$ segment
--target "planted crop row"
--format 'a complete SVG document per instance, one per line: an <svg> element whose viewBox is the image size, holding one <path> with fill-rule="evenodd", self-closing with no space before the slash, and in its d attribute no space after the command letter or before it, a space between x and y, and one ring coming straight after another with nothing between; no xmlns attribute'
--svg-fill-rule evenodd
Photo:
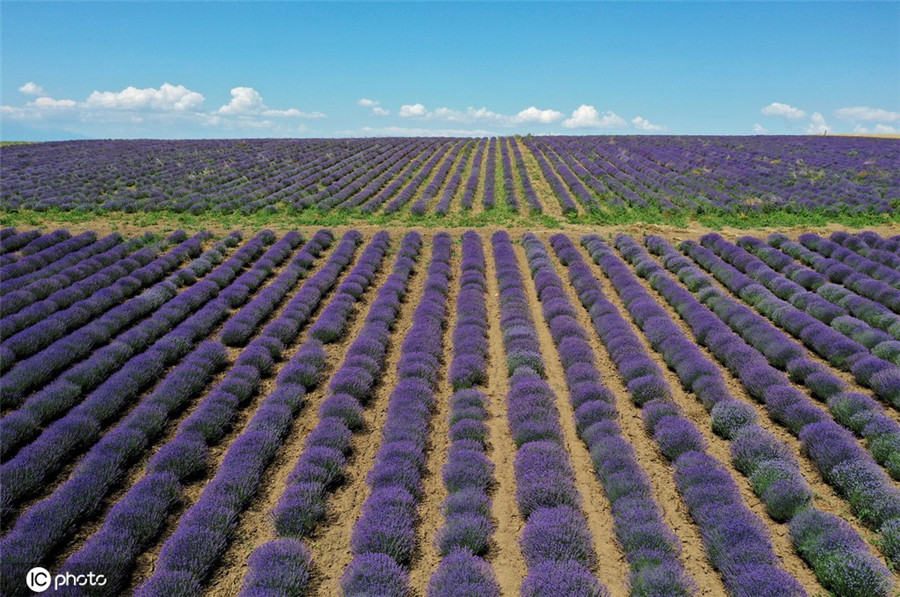
<svg viewBox="0 0 900 597"><path fill-rule="evenodd" d="M367 479L370 492L362 506L362 512L353 529L350 546L354 557L341 578L343 594L350 596L378 595L399 597L408 594L408 573L405 567L415 547L415 529L418 521L417 508L423 496L422 477L429 434L429 422L435 402L434 390L441 367L443 348L443 329L447 315L447 298L452 271L449 264L452 251L452 240L446 232L434 235L424 293L412 316L413 322L403 341L397 371L399 380L388 398L380 445ZM353 394L352 384L343 383L343 392Z"/></svg>
<svg viewBox="0 0 900 597"><path fill-rule="evenodd" d="M836 487L848 500L861 521L881 531L887 539L885 546L896 545L898 500L898 492L849 432L836 423L804 393L793 387L784 374L767 363L765 356L749 345L675 281L632 239L621 235L616 238L616 246L634 266L637 273L646 278L666 299L691 327L697 341L703 343L740 380L750 395L764 403L772 418L798 436L806 453L816 466L826 482ZM799 380L823 371L799 352L789 359L791 375ZM843 420L851 409L841 410L842 403L859 404L854 395L838 394L827 403L836 419ZM887 418L876 408L871 408L871 415L858 420L871 422L873 431ZM884 554L895 563L900 551L889 547ZM650 238L648 242L651 246L661 244L662 240ZM829 562L827 550L818 556ZM685 275L685 282L691 287L691 277ZM778 345L771 345L772 351L779 350Z"/></svg>
<svg viewBox="0 0 900 597"><path fill-rule="evenodd" d="M278 378L276 387L262 401L248 423L227 450L214 478L207 483L199 499L182 516L174 533L164 542L152 576L139 586L136 594L145 596L158 595L189 596L199 594L205 577L224 552L231 539L237 518L257 491L263 474L285 439L292 421L305 404L305 394L319 381L317 374L309 387L292 379ZM333 254L329 264L303 286L311 286L312 297L318 299L336 283L337 275L355 255L359 237L358 233L348 233ZM320 340L307 339L287 363L287 367L302 366L321 371L325 364L325 353ZM169 464L178 467L178 460L173 458L168 461L159 461L157 470L165 470ZM288 311L281 316L290 319L289 325L298 327L302 323ZM309 314L316 308L317 303L306 303ZM276 326L278 320L266 327Z"/></svg>
<svg viewBox="0 0 900 597"><path fill-rule="evenodd" d="M506 399L508 424L517 449L514 462L516 481L516 500L525 524L520 537L520 545L529 572L522 586L522 594L536 597L558 594L606 595L606 588L591 574L597 560L593 539L581 508L581 496L575 484L574 472L566 451L556 403L557 397L545 379L545 369L538 338L513 246L506 232L496 232L492 239L500 296L500 315L510 386Z"/></svg>
<svg viewBox="0 0 900 597"><path fill-rule="evenodd" d="M248 570L242 591L245 596L263 592L273 595L302 595L307 589L313 564L309 550L302 541L325 517L329 492L342 480L352 435L361 428L363 407L370 401L378 375L382 373L392 328L395 323L421 248L421 236L412 231L405 236L398 251L391 274L379 290L358 336L351 345L341 366L333 377L329 396L320 406L318 423L306 440L303 451L288 478L288 485L272 512L277 538L258 546L248 560ZM307 364L301 363L281 371L280 379L310 384L315 381L318 370Z"/></svg>
<svg viewBox="0 0 900 597"><path fill-rule="evenodd" d="M713 432L729 440L734 467L749 478L751 487L764 504L770 517L779 522L789 521L798 551L811 562L821 583L840 594L886 595L890 588L889 571L869 553L864 540L839 518L812 506L813 493L800 471L796 457L791 448L760 425L755 409L731 395L717 366L705 356L640 284L626 265L596 235L584 238L584 244L619 293L634 322L640 327L651 344L660 353L686 389L692 391L710 413ZM855 562L856 574L848 574L836 562L844 557ZM836 535L846 538L842 545L830 547L820 539ZM812 538L811 533L817 526L821 532L820 538Z"/></svg>

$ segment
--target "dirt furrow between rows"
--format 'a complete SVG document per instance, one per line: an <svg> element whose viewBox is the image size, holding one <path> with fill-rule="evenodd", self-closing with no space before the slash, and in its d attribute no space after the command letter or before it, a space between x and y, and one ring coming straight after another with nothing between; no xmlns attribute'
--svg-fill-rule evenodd
<svg viewBox="0 0 900 597"><path fill-rule="evenodd" d="M583 499L582 507L586 516L598 558L597 571L600 581L608 587L613 597L628 595L628 564L616 538L610 504L601 485L594 472L592 460L587 448L578 436L563 367L548 326L544 318L533 280L530 275L528 262L523 247L517 243L514 249L533 317L545 365L547 381L557 397L557 406L564 435L565 447L574 470L576 486Z"/></svg>
<svg viewBox="0 0 900 597"><path fill-rule="evenodd" d="M508 426L505 406L509 385L499 313L499 290L493 251L485 250L487 288L486 301L489 325L488 334L489 352L487 396L489 416L486 422L489 429L489 443L487 455L494 465L495 487L492 496L492 514L496 523L493 541L486 558L493 566L502 595L511 597L519 594L521 583L528 572L518 542L524 523L515 500L516 486L514 459L516 448ZM483 242L489 247L490 237L483 238Z"/></svg>
<svg viewBox="0 0 900 597"><path fill-rule="evenodd" d="M306 403L300 416L294 419L286 438L263 476L259 491L241 517L235 531L234 539L222 559L220 566L213 572L207 587L207 595L234 595L238 593L247 569L247 559L258 546L277 537L271 513L288 484L287 479L302 451L305 441L318 422L318 412L322 402L328 396L328 381L340 366L353 342L365 324L365 318L380 288L392 271L391 266L400 242L400 238L393 238L391 247L385 256L381 268L365 292L355 304L346 326L347 332L341 341L324 345L327 357L320 384L305 396ZM304 334L302 344L308 337ZM364 244L359 253L365 250Z"/></svg>
<svg viewBox="0 0 900 597"><path fill-rule="evenodd" d="M351 441L351 453L347 461L343 484L330 496L325 519L306 541L312 554L315 567L311 584L311 594L325 597L341 594L339 583L343 571L351 562L353 555L350 548L350 539L353 527L360 514L362 505L369 493L366 477L373 464L378 450L389 397L398 380L396 369L401 355L401 345L406 334L412 326L412 314L424 293L427 264L431 254L432 238L423 234L423 245L416 269L409 283L409 289L400 309L396 324L390 338L384 364L384 373L376 383L372 399L364 410L364 424L362 429L355 433Z"/></svg>
<svg viewBox="0 0 900 597"><path fill-rule="evenodd" d="M230 446L241 434L262 402L276 387L276 378L279 372L290 360L302 344L302 334L315 320L322 307L330 301L337 289L355 265L365 247L371 239L371 235L365 235L353 261L341 272L332 288L320 300L313 313L300 329L300 333L294 344L285 348L281 361L276 363L270 375L261 381L257 393L236 413L231 427L219 443L210 449L210 462L207 475L192 482L184 484L181 502L170 511L162 530L156 540L137 560L128 591L134 591L140 583L153 574L159 553L164 543L177 528L182 515L198 501L207 485L215 476ZM318 269L327 262L340 243L340 236L336 235L334 244L318 258L314 269L294 288L293 293L286 296L270 317L269 321L277 320L292 298L305 282L314 275ZM263 323L254 338L266 327ZM300 414L301 419L305 413L305 408Z"/></svg>

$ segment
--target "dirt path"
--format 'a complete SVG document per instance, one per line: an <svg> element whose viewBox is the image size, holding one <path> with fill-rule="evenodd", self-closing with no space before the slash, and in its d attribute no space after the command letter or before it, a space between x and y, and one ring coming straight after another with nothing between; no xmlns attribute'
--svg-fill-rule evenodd
<svg viewBox="0 0 900 597"><path fill-rule="evenodd" d="M527 569L518 542L524 523L515 500L516 482L513 462L517 450L507 423L506 408L506 397L509 391L509 384L502 335L499 318L499 290L496 274L496 267L489 237L482 236L485 249L487 291L485 296L489 322L488 337L490 352L488 370L489 374L486 392L489 417L486 421L490 433L487 455L494 465L495 487L492 493L492 514L496 524L493 541L486 557L493 566L502 595L511 597L519 594L521 584L527 573Z"/></svg>
<svg viewBox="0 0 900 597"><path fill-rule="evenodd" d="M320 384L305 396L306 403L300 416L294 419L287 436L263 476L258 492L240 518L234 533L234 538L207 586L207 595L238 594L247 570L247 559L257 547L277 537L271 514L288 485L287 479L302 452L306 439L318 423L318 410L328 394L328 382L343 361L350 347L364 325L366 315L380 288L391 273L393 259L400 242L398 238L392 238L392 243L373 282L355 304L347 322L345 334L340 341L324 345L327 357Z"/></svg>
<svg viewBox="0 0 900 597"><path fill-rule="evenodd" d="M609 502L594 471L590 453L577 434L572 406L569 400L564 371L559 355L542 312L534 283L529 274L529 267L523 246L516 244L514 248L531 310L545 363L547 381L558 398L556 404L560 412L560 421L564 435L564 446L569 455L575 474L575 483L583 499L582 508L587 519L598 558L597 572L600 579L609 588L611 596L628 595L627 584L629 567L615 535L614 524Z"/></svg>
<svg viewBox="0 0 900 597"><path fill-rule="evenodd" d="M768 516L764 505L752 491L748 479L736 470L732 464L729 442L711 432L711 417L696 398L684 390L676 374L670 370L660 354L653 349L639 328L635 325L617 292L600 267L596 265L583 248L579 246L585 260L603 286L606 295L632 327L647 353L659 366L667 383L671 387L673 401L679 405L688 419L693 422L706 440L708 447L707 453L719 460L734 480L746 505L768 526L775 553L781 560L783 569L799 580L809 594L823 594L824 590L818 582L813 572L796 553L790 541L786 524L777 523ZM692 561L701 553L705 557L698 529L696 541L692 540L689 548L686 544L684 548L693 551L688 559ZM715 595L725 590L707 584L707 578L702 579L694 576L704 594ZM679 504L685 515L689 516L683 504ZM710 573L715 574L710 566Z"/></svg>
<svg viewBox="0 0 900 597"><path fill-rule="evenodd" d="M340 595L339 580L345 569L351 562L353 555L350 549L350 539L353 527L360 515L362 505L369 493L366 477L374 462L375 456L380 446L382 429L386 416L386 408L390 395L398 380L396 369L401 355L400 347L406 334L412 326L412 315L423 294L432 244L432 236L425 236L417 267L410 282L406 298L402 304L388 347L382 375L364 412L365 423L363 429L355 433L351 442L351 453L345 473L345 481L330 497L326 518L307 542L312 554L315 565L310 594L325 596Z"/></svg>
<svg viewBox="0 0 900 597"><path fill-rule="evenodd" d="M450 444L449 429L450 399L453 393L449 377L449 367L453 357L452 334L457 321L456 303L459 292L459 279L461 264L460 245L455 245L450 261L451 269L450 289L447 298L448 315L443 338L443 362L435 390L435 408L431 421L425 471L422 478L423 492L419 507L419 522L416 529L416 549L409 567L410 575L410 586L414 595L425 596L428 582L440 563L441 557L435 547L436 536L445 523L441 507L447 495L442 476L442 469L447 460L448 448Z"/></svg>

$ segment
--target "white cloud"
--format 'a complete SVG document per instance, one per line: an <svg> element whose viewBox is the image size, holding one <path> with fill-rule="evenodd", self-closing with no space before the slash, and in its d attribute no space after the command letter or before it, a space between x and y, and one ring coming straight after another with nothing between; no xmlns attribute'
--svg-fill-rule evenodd
<svg viewBox="0 0 900 597"><path fill-rule="evenodd" d="M357 106L368 107L378 106L380 103L380 101L363 98L357 101Z"/></svg>
<svg viewBox="0 0 900 597"><path fill-rule="evenodd" d="M33 82L28 82L18 88L18 91L26 95L31 95L42 96L46 95L45 90L39 85Z"/></svg>
<svg viewBox="0 0 900 597"><path fill-rule="evenodd" d="M262 96L254 89L250 87L236 87L231 89L231 99L229 103L220 107L216 112L220 114L233 115L258 113L263 111L266 107L263 102Z"/></svg>
<svg viewBox="0 0 900 597"><path fill-rule="evenodd" d="M900 133L900 129L882 123L878 123L872 128L865 127L861 125L856 125L853 130L854 133L861 134L891 134L891 135Z"/></svg>
<svg viewBox="0 0 900 597"><path fill-rule="evenodd" d="M108 92L93 91L86 101L84 107L120 110L188 111L200 107L205 99L200 93L190 90L182 85L174 86L165 82L160 88L148 88L140 89L130 86L119 92Z"/></svg>
<svg viewBox="0 0 900 597"><path fill-rule="evenodd" d="M753 129L754 133L759 134L766 134L770 131L758 123L755 123Z"/></svg>
<svg viewBox="0 0 900 597"><path fill-rule="evenodd" d="M402 105L399 112L400 116L405 118L418 117L422 117L426 115L427 111L424 105L420 103L403 105Z"/></svg>
<svg viewBox="0 0 900 597"><path fill-rule="evenodd" d="M372 113L377 116L388 116L390 113L390 111L381 107L376 106L372 108Z"/></svg>
<svg viewBox="0 0 900 597"><path fill-rule="evenodd" d="M269 109L265 104L261 95L251 87L236 87L231 90L231 99L229 103L220 107L215 113L230 116L248 116L283 117L316 118L326 117L323 113L319 112L306 113L294 108L282 110Z"/></svg>
<svg viewBox="0 0 900 597"><path fill-rule="evenodd" d="M546 124L557 121L565 115L561 112L550 109L540 109L534 106L532 106L521 111L512 118L517 123L527 123L532 122Z"/></svg>
<svg viewBox="0 0 900 597"><path fill-rule="evenodd" d="M634 127L640 130L651 132L658 131L662 131L666 130L666 127L662 125L657 125L652 123L648 120L640 116L637 116L631 120Z"/></svg>
<svg viewBox="0 0 900 597"><path fill-rule="evenodd" d="M900 120L900 112L894 112L882 109L865 106L857 106L838 109L835 114L839 119L852 122L859 121L870 121L891 122Z"/></svg>
<svg viewBox="0 0 900 597"><path fill-rule="evenodd" d="M806 113L802 110L788 104L774 102L769 105L762 108L761 113L767 116L779 116L793 120L797 120L806 117Z"/></svg>
<svg viewBox="0 0 900 597"><path fill-rule="evenodd" d="M34 102L31 102L27 105L32 105L38 108L47 109L70 109L76 107L76 102L69 99L63 99L57 100L47 96L37 97Z"/></svg>
<svg viewBox="0 0 900 597"><path fill-rule="evenodd" d="M493 123L502 126L514 126L518 124L531 123L548 124L556 121L563 117L563 113L550 109L540 109L534 106L524 109L513 115L504 114L493 111L485 107L478 108L470 107L465 110L461 110L445 107L440 107L430 111L421 103L402 105L399 113L400 117L470 124L478 122Z"/></svg>
<svg viewBox="0 0 900 597"><path fill-rule="evenodd" d="M826 134L829 128L822 114L817 111L810 116L811 123L807 127L806 132L809 134Z"/></svg>
<svg viewBox="0 0 900 597"><path fill-rule="evenodd" d="M619 128L627 126L626 121L611 111L607 111L600 115L594 106L583 104L574 110L570 118L563 121L562 125L567 128Z"/></svg>

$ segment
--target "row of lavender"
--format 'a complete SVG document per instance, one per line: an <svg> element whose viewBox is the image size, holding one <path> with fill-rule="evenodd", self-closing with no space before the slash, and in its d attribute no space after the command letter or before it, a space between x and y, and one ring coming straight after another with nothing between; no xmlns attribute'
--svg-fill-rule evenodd
<svg viewBox="0 0 900 597"><path fill-rule="evenodd" d="M892 213L900 200L900 140L874 138L621 136L617 137L540 137L480 139L432 138L339 139L210 141L83 141L3 146L0 151L4 184L0 192L1 208L126 211L165 210L196 213L276 211L282 209L359 209L364 213L409 211L414 215L448 213L453 203L467 211L479 195L486 209L503 202L511 209L544 211L550 201L565 213L639 208L696 213L783 210L824 212L829 215L863 212ZM533 184L543 178L553 194L539 198Z"/></svg>
<svg viewBox="0 0 900 597"><path fill-rule="evenodd" d="M596 474L612 507L617 542L629 563L632 594L690 594L696 589L681 560L679 544L655 500L653 487L617 423L616 399L596 367L592 337L608 352L660 453L672 462L675 486L701 534L711 563L731 593L802 594L804 590L779 566L766 525L787 521L792 543L825 587L839 594L878 595L890 591L891 575L855 527L819 507L793 449L759 424L763 415L797 436L806 458L849 505L855 520L876 532L880 551L895 567L900 561L900 493L885 473L896 474L900 433L891 389L897 365L875 354L893 340L855 341L833 324L857 297L865 307L894 311L852 289L886 300L894 279L892 240L838 232L831 241L804 234L784 269L797 279L838 276L848 287L832 282L824 294L803 290L763 262L715 235L681 246L695 263L656 236L646 239L658 262L629 237L619 236L614 245L663 298L653 297L614 251L597 236L582 239L646 340L635 333L572 243L564 234L551 239L557 263L534 234L523 237L524 257L564 372L577 433L590 451ZM326 378L324 345L343 339L355 305L373 282L391 244L387 232L377 233L302 340L301 329L354 256L362 236L348 232L324 266L295 293L294 289L332 237L323 230L301 248L301 235L263 233L241 246L235 234L226 245L201 236L187 253L183 234L128 245L134 253L147 243L182 267L166 280L179 285L163 306L69 358L71 364L47 370L0 418L3 432L14 431L0 464L5 534L1 541L6 594L19 592L24 570L49 558L85 521L101 514L104 525L63 566L71 572L103 567L111 581L107 595L127 585L137 558L157 537L188 484L214 467L213 449L265 379L279 371L276 384L229 447L198 501L184 512L162 547L153 576L140 589L143 594L196 594L232 539L233 530L311 390ZM492 464L486 456L486 396L476 388L487 380L486 270L480 237L464 233L458 284L453 282L451 237L436 234L423 297L401 350L381 446L369 479L371 493L353 535L354 560L342 580L347 594L407 594L407 566L415 555L417 518L437 380L444 374L456 392L450 399L450 448L443 477L448 494L436 550L444 557L428 591L441 596L467 583L480 594L497 594L490 562ZM505 232L493 237L506 363L508 423L515 443L516 498L525 522L520 547L529 571L522 590L529 595L602 593L594 538L588 528L546 364L516 249ZM380 288L364 324L331 382L319 418L274 513L277 539L262 545L250 560L245 594L293 594L306 592L315 563L302 540L321 522L383 365L389 339L422 240L413 232L403 240L392 274ZM729 441L733 465L765 505L763 518L749 511L726 467L707 453L708 439L688 417L647 346L658 352L684 388L709 410L711 430ZM460 287L451 364L443 374L443 330L453 285ZM151 448L147 469L111 509L108 497ZM79 267L69 257L100 242L93 237L45 266L51 278ZM204 391L204 396L168 443L155 447L168 422ZM92 359L129 337L142 342L133 345L90 377ZM728 390L714 357L762 407L754 408ZM75 470L32 506L26 501L74 458ZM55 233L21 241L16 250L45 237L38 254L73 237ZM695 339L687 338L661 305L662 298L682 317ZM819 350L847 375L838 374L814 355ZM234 360L222 345L247 346ZM54 376L82 372L58 387ZM79 337L77 329L43 349ZM774 235L770 249L792 242ZM569 293L579 298L585 311L574 309ZM211 392L202 390L224 368ZM706 267L725 289L699 271ZM735 292L761 313L728 295ZM555 271L569 270L569 286ZM3 230L0 243L18 234ZM0 382L20 369L16 363Z"/></svg>
<svg viewBox="0 0 900 597"><path fill-rule="evenodd" d="M177 147L167 148L167 142L122 142L100 142L74 146L63 142L43 145L37 153L3 154L5 186L0 195L2 208L123 211L166 210L191 213L276 211L280 209L358 209L364 213L393 213L406 208L415 216L430 212L446 215L454 204L465 210L472 209L476 196L481 196L484 208L491 208L501 199L513 210L519 209L517 186L522 185L528 204L540 212L541 204L534 192L517 145L510 139L501 139L498 153L496 139L399 139L280 141L253 140L237 142L202 141L176 142ZM121 150L115 172L98 163L94 166L91 161ZM190 185L174 184L172 180L191 180ZM12 265L12 258L3 257L2 265Z"/></svg>

